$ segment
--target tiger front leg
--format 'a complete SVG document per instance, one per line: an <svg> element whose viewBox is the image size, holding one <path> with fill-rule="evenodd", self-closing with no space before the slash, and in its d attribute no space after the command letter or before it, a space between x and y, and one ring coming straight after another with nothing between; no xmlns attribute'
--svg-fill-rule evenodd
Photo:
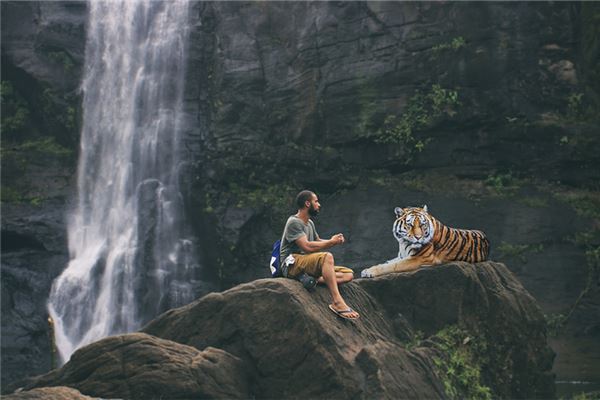
<svg viewBox="0 0 600 400"><path fill-rule="evenodd" d="M376 265L366 269L361 272L361 277L366 278L371 278L389 273L406 272L412 271L417 269L423 265L431 264L431 260L426 259L418 257L413 258L408 258L389 263Z"/></svg>

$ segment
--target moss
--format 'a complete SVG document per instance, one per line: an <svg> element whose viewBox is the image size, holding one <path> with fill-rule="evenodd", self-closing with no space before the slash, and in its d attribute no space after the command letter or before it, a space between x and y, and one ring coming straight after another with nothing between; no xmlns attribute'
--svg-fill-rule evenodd
<svg viewBox="0 0 600 400"><path fill-rule="evenodd" d="M30 117L29 106L25 99L18 93L10 81L2 81L0 87L2 107L1 126L2 136L4 140L9 139L15 139L21 137L25 134L26 125Z"/></svg>
<svg viewBox="0 0 600 400"><path fill-rule="evenodd" d="M30 193L28 190L21 187L9 186L5 184L1 187L0 195L0 199L2 203L8 203L29 204L36 207L40 207L47 198L43 196Z"/></svg>
<svg viewBox="0 0 600 400"><path fill-rule="evenodd" d="M63 146L57 143L53 137L46 137L33 140L28 140L22 143L3 143L1 150L3 160L17 162L21 168L26 168L28 162L35 163L39 161L46 162L49 158L63 162L71 161L74 155L74 151Z"/></svg>
<svg viewBox="0 0 600 400"><path fill-rule="evenodd" d="M421 331L416 331L412 337L410 341L405 344L406 349L410 350L420 346L423 342L424 338L424 333Z"/></svg>
<svg viewBox="0 0 600 400"><path fill-rule="evenodd" d="M518 259L522 263L527 263L526 253L538 253L542 252L544 248L543 244L531 245L533 244L525 244L521 245L517 244L511 244L503 241L497 248L500 258L511 258Z"/></svg>
<svg viewBox="0 0 600 400"><path fill-rule="evenodd" d="M441 352L442 357L435 357L434 361L437 373L443 383L446 394L450 399L492 399L491 389L483 383L481 375L482 365L486 363L487 345L482 335L472 335L457 326L453 325L445 328L433 336L434 347Z"/></svg>
<svg viewBox="0 0 600 400"><path fill-rule="evenodd" d="M553 192L554 196L560 201L564 202L571 206L576 212L579 215L583 217L594 218L600 218L600 193L594 191L578 190L561 190Z"/></svg>
<svg viewBox="0 0 600 400"><path fill-rule="evenodd" d="M597 392L583 393L579 393L574 395L572 399L573 400L599 400L600 398L600 392L595 391Z"/></svg>
<svg viewBox="0 0 600 400"><path fill-rule="evenodd" d="M457 51L462 48L466 47L466 42L464 38L461 36L459 36L454 38L449 42L443 43L435 46L431 49L436 53L437 53L448 50Z"/></svg>

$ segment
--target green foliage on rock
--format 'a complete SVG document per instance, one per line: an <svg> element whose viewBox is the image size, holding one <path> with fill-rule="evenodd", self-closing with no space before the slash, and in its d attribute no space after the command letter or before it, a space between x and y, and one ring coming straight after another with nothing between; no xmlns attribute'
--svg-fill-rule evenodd
<svg viewBox="0 0 600 400"><path fill-rule="evenodd" d="M417 133L433 126L437 119L445 115L452 117L456 114L456 110L461 104L458 98L458 91L444 88L437 84L433 84L428 91L424 92L417 90L415 94L409 98L400 116L392 115L388 115L383 122L383 126L375 132L375 142L380 143L389 143L402 145L407 151L409 156L406 161L409 162L415 154L421 152L426 146L430 142L431 138L421 138L417 136Z"/></svg>
<svg viewBox="0 0 600 400"><path fill-rule="evenodd" d="M493 195L496 195L502 197L509 197L514 195L522 185L522 182L514 176L511 172L505 173L490 174L485 180L485 184Z"/></svg>
<svg viewBox="0 0 600 400"><path fill-rule="evenodd" d="M456 51L466 46L466 42L464 38L465 37L459 36L454 38L449 42L443 43L435 46L431 49L435 52L439 52L443 51L448 50Z"/></svg>
<svg viewBox="0 0 600 400"><path fill-rule="evenodd" d="M481 372L482 366L486 361L487 345L480 335L472 335L468 332L452 324L440 331L432 338L435 347L443 356L434 358L437 373L443 382L446 395L452 399L477 399L492 400L492 390L482 382Z"/></svg>
<svg viewBox="0 0 600 400"><path fill-rule="evenodd" d="M532 252L536 253L540 253L544 248L543 244L539 244L535 245L531 244L511 244L506 242L502 242L497 248L501 258L514 258L518 260L522 263L526 263L527 261L525 254Z"/></svg>
<svg viewBox="0 0 600 400"><path fill-rule="evenodd" d="M558 335L563 328L567 320L567 316L561 313L556 314L543 314L546 321L547 331L550 336L554 337Z"/></svg>
<svg viewBox="0 0 600 400"><path fill-rule="evenodd" d="M18 93L10 81L2 81L1 83L0 90L2 107L1 126L2 136L4 140L13 138L17 138L23 135L30 114L26 100Z"/></svg>

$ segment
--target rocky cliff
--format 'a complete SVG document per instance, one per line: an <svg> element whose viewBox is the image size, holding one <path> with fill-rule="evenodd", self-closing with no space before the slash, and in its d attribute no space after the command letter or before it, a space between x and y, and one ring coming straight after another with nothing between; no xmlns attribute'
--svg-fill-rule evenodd
<svg viewBox="0 0 600 400"><path fill-rule="evenodd" d="M546 344L545 322L538 305L503 264L487 262L475 265L460 263L422 269L414 273L390 275L371 280L359 280L343 287L343 295L363 315L355 322L341 320L327 308L329 296L326 288L319 287L315 293L309 293L296 281L284 279L267 279L241 285L224 292L210 294L187 306L169 311L147 325L143 332L104 339L79 350L64 367L30 381L25 390L49 386L67 386L89 396L128 398L384 398L548 398L553 396L552 352ZM28 391L5 398L26 398Z"/></svg>
<svg viewBox="0 0 600 400"><path fill-rule="evenodd" d="M189 162L181 168L187 214L200 238L204 279L224 288L265 276L270 244L278 238L293 195L305 186L318 192L325 207L317 225L322 237L342 230L350 241L334 253L339 262L357 269L393 257L398 250L389 230L395 206L428 204L434 216L453 227L485 229L493 244L492 259L506 262L540 304L553 329L559 376L565 379L598 380L598 264L600 225L597 59L600 41L595 18L599 11L594 3L527 3L265 2L193 2L187 73L186 111L191 122L185 138ZM65 216L72 194L81 112L78 93L85 40L86 6L81 2L2 2L2 384L49 370L51 360L45 305L51 282L66 264Z"/></svg>

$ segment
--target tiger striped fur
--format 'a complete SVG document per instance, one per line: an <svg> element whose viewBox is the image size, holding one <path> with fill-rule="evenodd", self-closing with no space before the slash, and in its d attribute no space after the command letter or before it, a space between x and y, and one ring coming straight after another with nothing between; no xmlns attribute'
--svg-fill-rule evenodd
<svg viewBox="0 0 600 400"><path fill-rule="evenodd" d="M432 266L454 261L464 261L472 263L485 261L489 254L490 245L488 239L483 232L476 230L467 230L451 228L444 225L428 213L427 206L422 208L412 207L403 209L399 207L395 208L396 219L393 225L393 233L399 244L399 250L398 257L381 264L376 265L362 271L360 276L368 278L394 272L405 272L415 270L422 266Z"/></svg>

